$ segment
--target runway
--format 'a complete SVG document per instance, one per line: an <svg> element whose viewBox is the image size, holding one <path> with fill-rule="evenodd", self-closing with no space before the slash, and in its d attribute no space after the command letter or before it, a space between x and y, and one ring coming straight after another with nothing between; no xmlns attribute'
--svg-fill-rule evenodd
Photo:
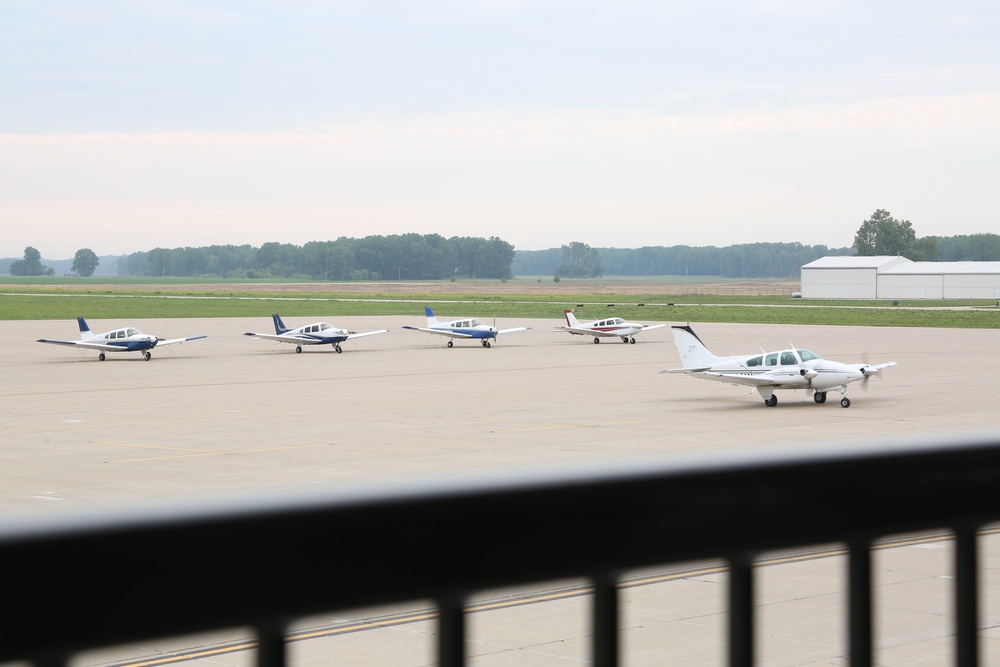
<svg viewBox="0 0 1000 667"><path fill-rule="evenodd" d="M590 339L552 330L560 319L499 321L500 328L529 324L532 331L509 334L488 350L471 340L446 349L445 339L400 328L423 323L420 317L343 318L321 312L311 318L285 318L291 327L320 320L359 331L387 328L391 333L347 342L341 355L326 346L296 354L293 346L243 337L245 331L269 331L270 318L108 321L88 320L94 332L129 324L165 338L207 333L208 338L154 351L149 363L138 354L109 354L107 362L66 347L37 344L36 338L77 338L76 321L0 322L0 362L4 371L0 425L0 517L50 513L122 503L144 503L317 485L360 485L413 476L719 452L845 444L901 436L996 431L1000 352L996 330L969 330L693 324L700 337L717 355L796 346L839 361L899 362L864 392L858 383L848 387L853 406L817 405L806 392L781 392L778 407L768 408L746 389L657 372L680 365L669 328L650 331L631 346L611 338L595 346ZM626 615L628 664L657 664L670 654L674 664L703 664L706 657L720 657L721 593L724 575L706 574L630 593ZM917 656L939 665L948 654L947 602L941 591L949 545L899 548L879 583L905 595L886 606L895 613L880 626L880 664L915 664ZM767 665L841 664L836 640L843 620L829 620L843 584L840 570L816 562L769 568L763 596L774 604L763 631L780 619L800 633L764 643ZM554 664L586 658L586 598L574 599L475 615L474 665ZM327 650L367 657L366 664L427 664L429 638L432 622L369 633L304 642L294 650L306 657ZM989 538L981 555L991 593L983 604L988 645L1000 640L996 539ZM191 642L181 641L101 652L84 664L124 662ZM438 317L477 316L466 303ZM226 662L251 664L249 650Z"/></svg>

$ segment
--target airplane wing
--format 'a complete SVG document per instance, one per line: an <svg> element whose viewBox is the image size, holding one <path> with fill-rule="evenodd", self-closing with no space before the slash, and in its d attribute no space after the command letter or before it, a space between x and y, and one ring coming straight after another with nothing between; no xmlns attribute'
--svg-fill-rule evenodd
<svg viewBox="0 0 1000 667"><path fill-rule="evenodd" d="M663 327L668 326L665 324L657 324L655 325L643 325L642 330L646 331Z"/></svg>
<svg viewBox="0 0 1000 667"><path fill-rule="evenodd" d="M38 339L38 342L62 345L94 350L114 352L123 350L122 346L113 345L92 341L79 341L81 340L72 341L48 339Z"/></svg>
<svg viewBox="0 0 1000 667"><path fill-rule="evenodd" d="M896 362L889 362L880 364L872 365L866 365L862 370L867 374L876 373L885 368L897 365Z"/></svg>
<svg viewBox="0 0 1000 667"><path fill-rule="evenodd" d="M380 334L389 332L389 330L377 330L375 331L371 331L359 333L352 333L347 336L347 339L351 339L363 337L367 336L372 335Z"/></svg>
<svg viewBox="0 0 1000 667"><path fill-rule="evenodd" d="M529 330L533 327L527 326L518 327L514 328L499 330L497 332L498 335L520 331Z"/></svg>
<svg viewBox="0 0 1000 667"><path fill-rule="evenodd" d="M556 330L565 331L572 334L583 335L606 336L618 335L611 333L591 329L561 325L556 327Z"/></svg>
<svg viewBox="0 0 1000 667"><path fill-rule="evenodd" d="M196 335L187 337L163 340L158 340L157 347L162 347L162 346L175 344L208 337L205 335Z"/></svg>
<svg viewBox="0 0 1000 667"><path fill-rule="evenodd" d="M775 371L753 374L738 372L730 373L712 372L705 367L700 368L680 369L667 369L660 373L685 373L697 378L739 385L755 387L776 387L788 385L801 385L804 381L800 373L787 370Z"/></svg>
<svg viewBox="0 0 1000 667"><path fill-rule="evenodd" d="M442 335L455 338L461 338L465 339L472 338L470 334L461 333L446 329L437 329L413 326L411 325L405 325L401 328L422 331L434 334Z"/></svg>
<svg viewBox="0 0 1000 667"><path fill-rule="evenodd" d="M247 332L243 335L278 341L287 343L300 344L318 344L322 342L316 338L308 336L295 334L273 334L263 333Z"/></svg>

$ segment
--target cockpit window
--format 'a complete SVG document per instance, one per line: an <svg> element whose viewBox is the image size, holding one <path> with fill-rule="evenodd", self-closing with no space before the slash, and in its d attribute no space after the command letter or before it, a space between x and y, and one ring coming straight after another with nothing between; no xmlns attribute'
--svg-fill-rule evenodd
<svg viewBox="0 0 1000 667"><path fill-rule="evenodd" d="M750 367L761 366L763 359L762 355L754 358L750 359L745 364Z"/></svg>
<svg viewBox="0 0 1000 667"><path fill-rule="evenodd" d="M794 352L790 351L785 351L781 353L781 365L795 365L799 363Z"/></svg>
<svg viewBox="0 0 1000 667"><path fill-rule="evenodd" d="M821 359L822 358L817 355L809 350L801 349L797 351L803 362Z"/></svg>
<svg viewBox="0 0 1000 667"><path fill-rule="evenodd" d="M765 366L773 366L777 365L778 353L772 353L765 356Z"/></svg>

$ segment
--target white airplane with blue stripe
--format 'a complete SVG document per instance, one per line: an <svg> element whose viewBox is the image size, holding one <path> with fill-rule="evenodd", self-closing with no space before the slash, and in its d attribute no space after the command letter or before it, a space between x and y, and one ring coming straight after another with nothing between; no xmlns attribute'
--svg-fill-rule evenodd
<svg viewBox="0 0 1000 667"><path fill-rule="evenodd" d="M36 342L69 346L84 350L94 350L99 352L98 359L104 362L107 352L139 352L147 362L152 358L151 350L155 347L160 347L208 337L204 334L181 338L169 339L162 339L153 335L145 334L133 327L124 327L104 333L95 334L91 331L86 321L82 316L77 318L81 336L81 340L68 340L40 339Z"/></svg>
<svg viewBox="0 0 1000 667"><path fill-rule="evenodd" d="M508 333L530 330L531 326L525 326L499 330L494 326L489 326L474 318L464 318L446 322L438 321L430 307L425 307L427 326L421 327L406 325L402 328L411 330L422 331L455 339L472 339L479 340L484 348L491 348L491 341L497 341L497 336ZM447 340L447 347L452 348L455 341Z"/></svg>
<svg viewBox="0 0 1000 667"><path fill-rule="evenodd" d="M340 343L357 338L384 333L389 333L387 329L364 332L359 333L335 327L325 322L317 322L294 328L287 327L277 313L272 315L275 330L274 334L265 333L247 332L243 335L266 339L295 345L295 353L301 353L304 345L331 345L337 353L342 353L342 348Z"/></svg>
<svg viewBox="0 0 1000 667"><path fill-rule="evenodd" d="M802 389L812 392L815 404L825 403L828 390L842 393L841 407L848 408L852 403L846 395L848 384L859 381L865 382L885 368L895 366L896 362L877 364L848 364L824 359L809 350L792 348L780 351L738 356L718 357L710 352L690 326L672 326L676 346L684 368L663 370L662 373L683 373L697 378L753 387L761 396L768 407L775 407L778 401L773 391L780 389Z"/></svg>

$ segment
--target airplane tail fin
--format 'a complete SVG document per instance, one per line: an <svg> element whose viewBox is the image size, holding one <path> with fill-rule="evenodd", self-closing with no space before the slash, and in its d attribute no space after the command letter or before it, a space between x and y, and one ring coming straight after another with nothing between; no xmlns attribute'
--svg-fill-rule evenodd
<svg viewBox="0 0 1000 667"><path fill-rule="evenodd" d="M675 344L684 368L696 368L713 366L711 365L720 358L710 352L690 326L672 326Z"/></svg>
<svg viewBox="0 0 1000 667"><path fill-rule="evenodd" d="M77 317L81 338L81 340L86 340L94 337L95 336L90 329L86 321L83 317Z"/></svg>
<svg viewBox="0 0 1000 667"><path fill-rule="evenodd" d="M279 314L275 313L272 317L273 317L276 335L280 335L289 331L289 329L283 322Z"/></svg>
<svg viewBox="0 0 1000 667"><path fill-rule="evenodd" d="M440 324L436 317L434 315L432 310L429 306L425 306L425 313L427 320L427 326L432 327L436 326Z"/></svg>
<svg viewBox="0 0 1000 667"><path fill-rule="evenodd" d="M564 313L569 327L579 327L580 323L575 316L573 309L568 309L564 311Z"/></svg>

